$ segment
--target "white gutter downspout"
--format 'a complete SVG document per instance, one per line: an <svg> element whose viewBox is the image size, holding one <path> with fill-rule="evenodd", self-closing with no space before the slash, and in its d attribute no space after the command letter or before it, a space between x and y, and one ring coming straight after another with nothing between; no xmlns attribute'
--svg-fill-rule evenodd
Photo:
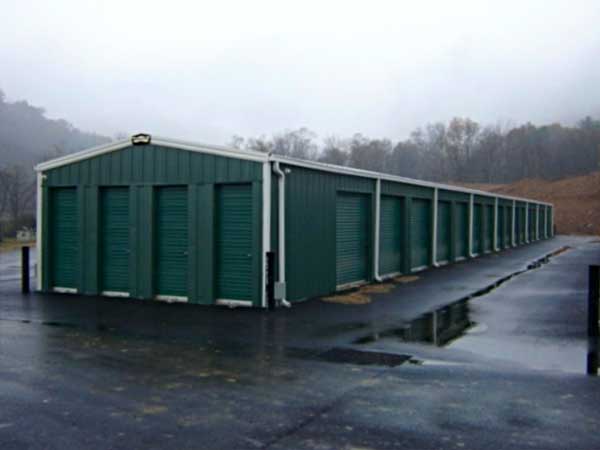
<svg viewBox="0 0 600 450"><path fill-rule="evenodd" d="M529 243L529 204L527 201L525 204L525 243Z"/></svg>
<svg viewBox="0 0 600 450"><path fill-rule="evenodd" d="M469 203L469 234L468 251L470 258L474 257L473 250L473 227L474 205L474 194L470 194Z"/></svg>
<svg viewBox="0 0 600 450"><path fill-rule="evenodd" d="M511 231L511 241L512 247L516 247L516 202L517 201L513 200L512 210Z"/></svg>
<svg viewBox="0 0 600 450"><path fill-rule="evenodd" d="M540 206L538 203L536 206L536 230L535 237L536 235L536 240L539 240L540 238L540 231L539 227L540 217Z"/></svg>
<svg viewBox="0 0 600 450"><path fill-rule="evenodd" d="M437 260L437 237L438 229L437 231L438 225L438 197L439 195L438 188L434 188L433 205L433 215L432 246L432 250L431 255L432 263L433 267L439 267Z"/></svg>
<svg viewBox="0 0 600 450"><path fill-rule="evenodd" d="M267 291L266 287L267 281L267 254L271 248L271 165L268 161L263 164L263 185L262 218L263 224L262 245L263 249L262 254L263 278L262 299L262 307L267 308Z"/></svg>
<svg viewBox="0 0 600 450"><path fill-rule="evenodd" d="M375 219L374 242L374 277L376 281L381 282L382 279L379 273L379 255L380 233L380 220L381 186L381 180L379 177L376 181L375 200Z"/></svg>
<svg viewBox="0 0 600 450"><path fill-rule="evenodd" d="M36 208L36 257L37 265L36 270L37 288L38 292L42 290L42 273L43 265L42 267L43 259L42 252L43 242L42 244L43 235L42 231L43 227L42 219L43 221L42 184L43 178L44 176L42 172L38 172L37 175Z"/></svg>
<svg viewBox="0 0 600 450"><path fill-rule="evenodd" d="M493 237L493 245L494 251L499 251L498 244L498 197L495 197L494 210L494 216Z"/></svg>
<svg viewBox="0 0 600 450"><path fill-rule="evenodd" d="M278 259L279 281L280 285L285 289L286 282L285 271L286 262L285 257L285 173L280 168L279 161L274 161L273 170L279 178L278 183ZM290 307L291 305L285 298L281 298L281 302L283 306Z"/></svg>

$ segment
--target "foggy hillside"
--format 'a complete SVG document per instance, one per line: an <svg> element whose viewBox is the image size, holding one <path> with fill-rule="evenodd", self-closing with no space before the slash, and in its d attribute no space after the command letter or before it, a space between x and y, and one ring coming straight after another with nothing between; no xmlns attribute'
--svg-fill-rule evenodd
<svg viewBox="0 0 600 450"><path fill-rule="evenodd" d="M110 138L94 133L84 132L76 128L67 121L62 119L54 120L46 118L44 108L32 106L26 101L8 102L4 94L0 89L0 167L5 166L19 165L30 166L39 161L63 154L69 153L111 141Z"/></svg>

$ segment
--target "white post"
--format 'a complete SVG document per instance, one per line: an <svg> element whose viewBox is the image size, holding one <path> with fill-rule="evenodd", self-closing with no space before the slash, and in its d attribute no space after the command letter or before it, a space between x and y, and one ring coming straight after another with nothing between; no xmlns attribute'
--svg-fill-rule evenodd
<svg viewBox="0 0 600 450"><path fill-rule="evenodd" d="M432 243L431 262L434 267L438 267L437 260L437 237L438 229L437 231L438 225L438 197L439 195L438 188L434 188L433 203L433 218Z"/></svg>
<svg viewBox="0 0 600 450"><path fill-rule="evenodd" d="M474 205L474 195L470 193L469 206L469 231L468 252L470 257L473 257L473 227Z"/></svg>
<svg viewBox="0 0 600 450"><path fill-rule="evenodd" d="M379 270L379 255L380 233L380 212L381 204L380 206L381 198L381 179L377 177L376 181L375 200L375 215L374 246L374 277L376 281L381 281Z"/></svg>

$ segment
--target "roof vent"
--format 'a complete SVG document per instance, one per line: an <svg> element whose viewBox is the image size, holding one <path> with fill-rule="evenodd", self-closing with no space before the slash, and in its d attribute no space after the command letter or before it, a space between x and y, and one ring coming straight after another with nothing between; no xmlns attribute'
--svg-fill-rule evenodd
<svg viewBox="0 0 600 450"><path fill-rule="evenodd" d="M131 137L131 141L133 145L147 145L151 143L151 134L139 133L137 134L136 134Z"/></svg>

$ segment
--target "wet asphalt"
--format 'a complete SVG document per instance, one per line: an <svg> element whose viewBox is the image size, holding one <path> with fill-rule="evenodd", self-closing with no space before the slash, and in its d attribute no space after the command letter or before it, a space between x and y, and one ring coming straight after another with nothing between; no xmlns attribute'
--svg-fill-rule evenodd
<svg viewBox="0 0 600 450"><path fill-rule="evenodd" d="M375 294L368 305L337 305L316 299L273 312L61 295L21 295L13 275L2 279L9 257L0 255L0 449L210 449L215 448L256 449L480 449L600 449L600 387L598 378L586 375L587 342L586 331L587 266L600 263L600 242L595 238L561 237L419 274L419 279L385 294ZM543 258L566 245L570 249L550 258Z"/></svg>

